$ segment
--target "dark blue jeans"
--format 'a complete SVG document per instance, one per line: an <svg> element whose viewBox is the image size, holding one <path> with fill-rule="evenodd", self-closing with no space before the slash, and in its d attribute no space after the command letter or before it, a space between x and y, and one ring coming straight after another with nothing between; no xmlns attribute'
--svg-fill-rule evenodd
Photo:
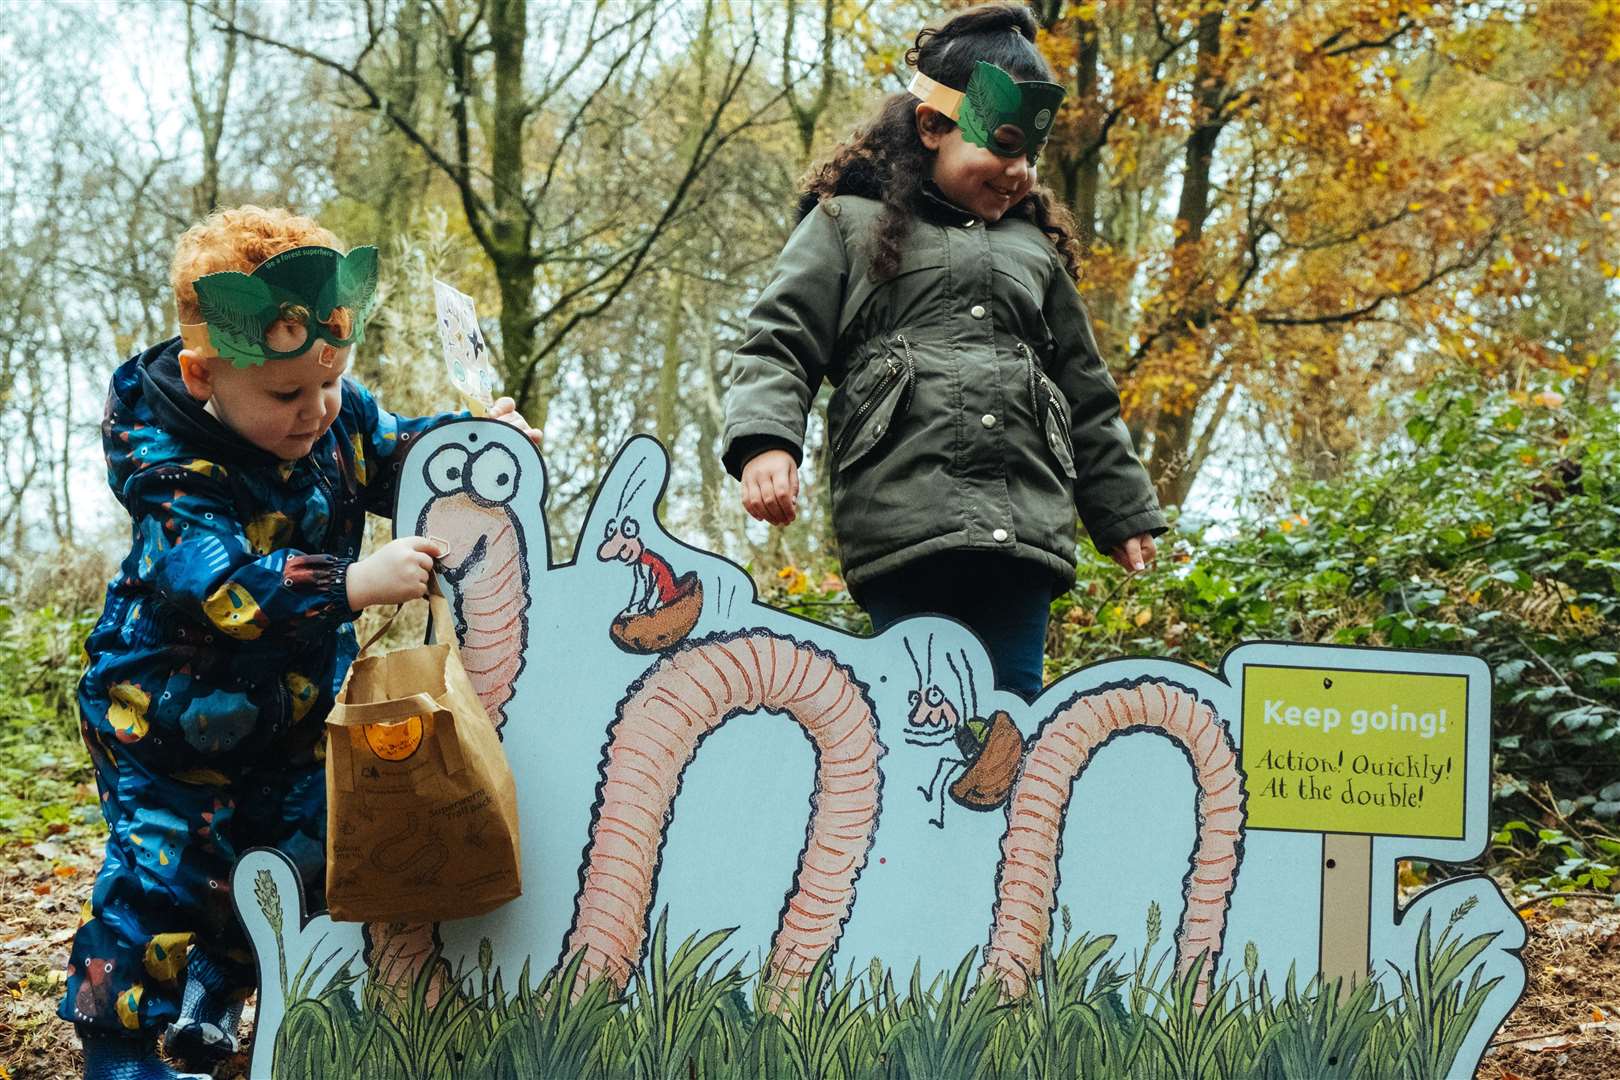
<svg viewBox="0 0 1620 1080"><path fill-rule="evenodd" d="M1030 701L1042 690L1044 645L1054 584L1053 572L1035 563L992 552L961 550L928 556L863 584L858 600L870 616L876 633L904 617L925 613L947 615L965 624L981 638L993 662L997 688L1013 691Z"/></svg>

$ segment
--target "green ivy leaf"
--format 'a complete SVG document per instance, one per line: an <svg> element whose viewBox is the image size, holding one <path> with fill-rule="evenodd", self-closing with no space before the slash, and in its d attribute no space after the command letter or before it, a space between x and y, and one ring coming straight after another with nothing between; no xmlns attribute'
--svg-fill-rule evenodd
<svg viewBox="0 0 1620 1080"><path fill-rule="evenodd" d="M342 257L338 265L336 275L336 306L350 308L354 313L358 324L369 315L374 302L378 279L378 248L369 245L355 248Z"/></svg>
<svg viewBox="0 0 1620 1080"><path fill-rule="evenodd" d="M1434 429L1434 423L1430 418L1422 416L1415 416L1406 421L1405 428L1408 435L1416 442L1420 444L1425 442Z"/></svg>
<svg viewBox="0 0 1620 1080"><path fill-rule="evenodd" d="M990 125L1002 114L1016 112L1020 101L1020 92L1014 80L1005 72L994 65L978 60L965 92L964 108L959 111L958 121L964 140L978 146L988 148L990 143Z"/></svg>
<svg viewBox="0 0 1620 1080"><path fill-rule="evenodd" d="M276 316L276 308L269 285L262 280L233 270L203 276L195 282L199 308L210 329L210 335L216 349L224 354L219 338L222 332L236 340L254 342L260 341L267 326Z"/></svg>

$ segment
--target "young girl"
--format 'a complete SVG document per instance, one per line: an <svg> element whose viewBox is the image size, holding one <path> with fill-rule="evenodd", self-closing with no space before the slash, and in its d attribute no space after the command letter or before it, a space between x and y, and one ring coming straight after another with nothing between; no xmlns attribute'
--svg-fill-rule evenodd
<svg viewBox="0 0 1620 1080"><path fill-rule="evenodd" d="M751 516L781 526L793 521L807 410L823 378L836 387L829 408L831 506L847 584L878 630L905 616L931 611L957 618L979 634L995 663L998 684L1030 698L1039 692L1049 603L1075 581L1076 511L1095 545L1129 571L1143 570L1155 557L1153 536L1166 528L1153 491L1119 416L1120 402L1076 290L1077 258L1070 217L1036 181L1036 161L1064 92L1035 46L1035 19L1023 6L987 3L920 33L906 60L918 70L908 93L890 96L875 118L811 177L800 200L800 220L750 317L749 332L733 363L722 454Z"/></svg>

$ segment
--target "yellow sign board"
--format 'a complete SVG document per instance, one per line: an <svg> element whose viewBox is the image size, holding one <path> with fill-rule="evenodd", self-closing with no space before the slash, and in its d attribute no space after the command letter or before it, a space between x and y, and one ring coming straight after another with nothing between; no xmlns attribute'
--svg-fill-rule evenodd
<svg viewBox="0 0 1620 1080"><path fill-rule="evenodd" d="M1368 835L1460 839L1464 836L1465 757L1468 677L1457 675L1250 665L1244 674L1241 762L1246 776L1248 828Z"/></svg>

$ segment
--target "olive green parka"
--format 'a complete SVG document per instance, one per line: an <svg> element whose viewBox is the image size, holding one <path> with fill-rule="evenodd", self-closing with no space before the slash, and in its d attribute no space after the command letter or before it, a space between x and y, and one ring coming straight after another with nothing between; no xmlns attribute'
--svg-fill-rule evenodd
<svg viewBox="0 0 1620 1080"><path fill-rule="evenodd" d="M1163 531L1166 522L1122 420L1117 388L1102 360L1078 292L1053 244L1031 221L1009 216L988 224L929 191L922 196L894 278L874 280L869 257L881 202L851 194L832 197L803 217L779 257L772 279L751 311L746 338L732 360L722 445L725 464L734 477L760 448L779 445L800 456L810 404L823 379L835 387L829 406L831 504L846 582L858 598L862 584L926 555L956 549L998 551L1048 567L1060 592L1075 581L1076 514L1103 553L1134 535Z"/></svg>

